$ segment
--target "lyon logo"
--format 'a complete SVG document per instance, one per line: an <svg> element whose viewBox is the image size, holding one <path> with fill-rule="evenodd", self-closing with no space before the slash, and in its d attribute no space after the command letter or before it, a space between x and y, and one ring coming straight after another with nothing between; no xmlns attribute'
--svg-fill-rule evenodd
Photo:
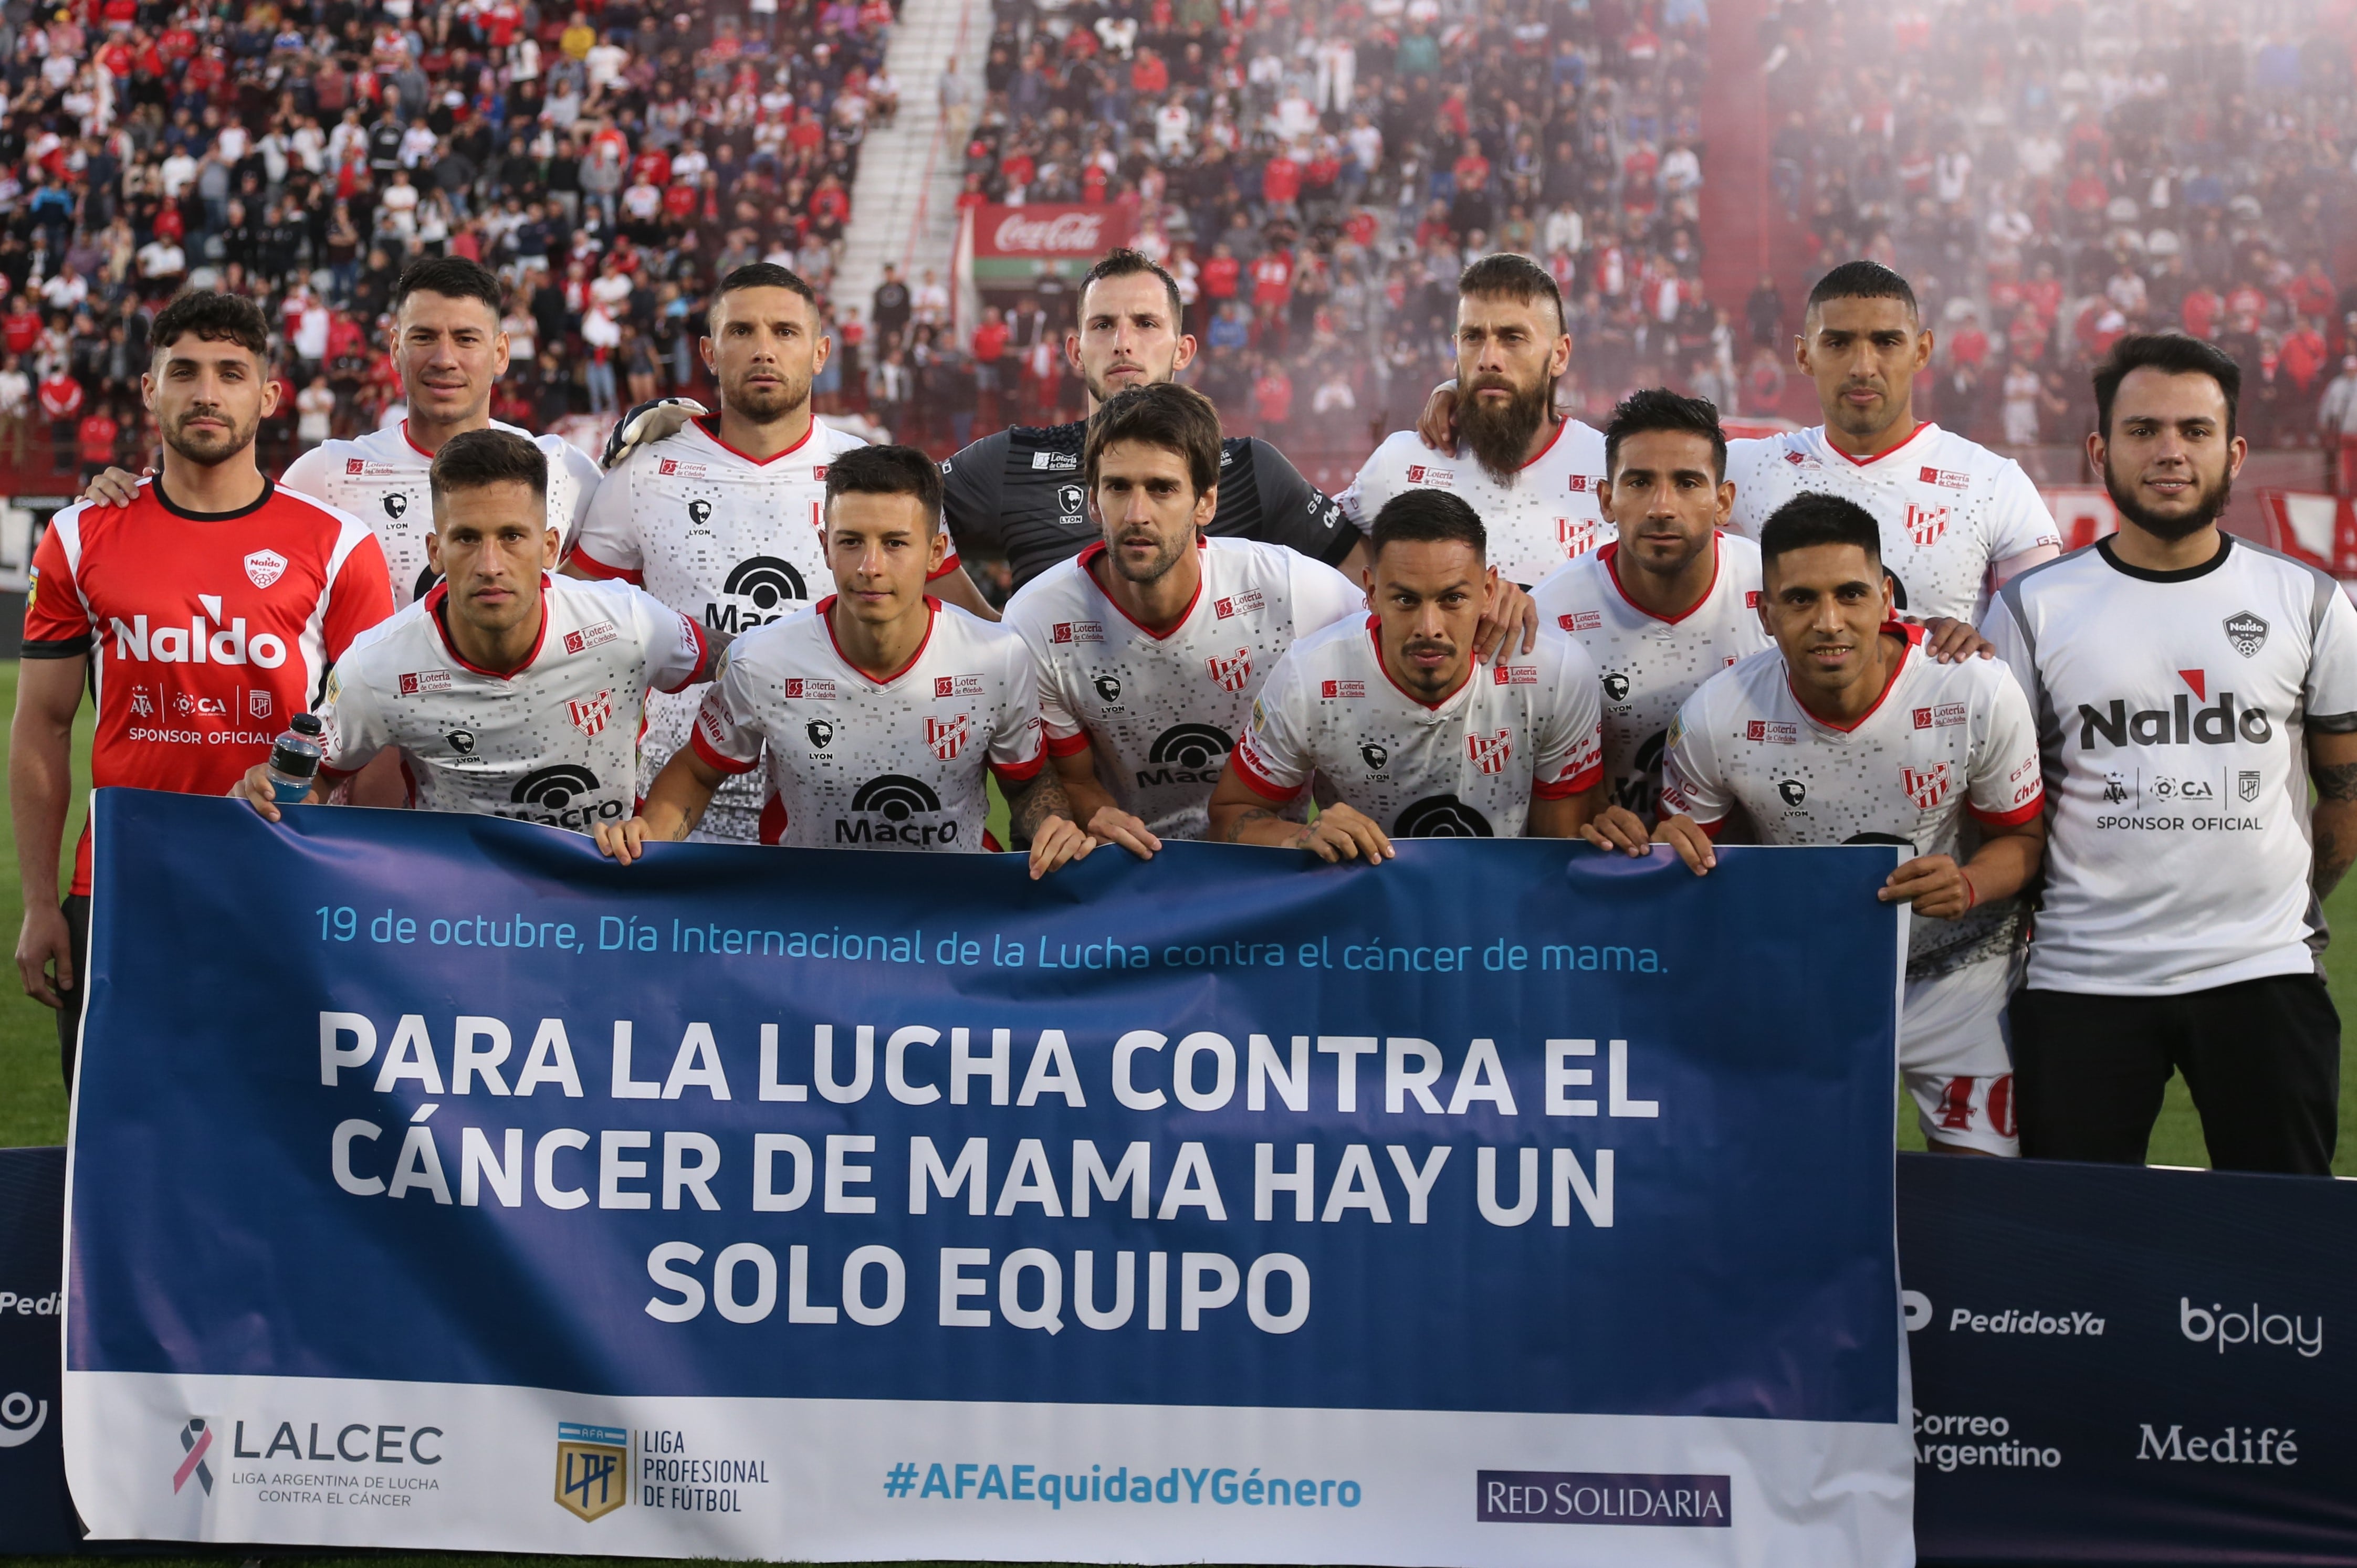
<svg viewBox="0 0 2357 1568"><path fill-rule="evenodd" d="M1902 783L1912 802L1921 810L1935 809L1943 802L1951 788L1952 772L1950 764L1943 762L1925 769L1902 767Z"/></svg>
<svg viewBox="0 0 2357 1568"><path fill-rule="evenodd" d="M265 549L245 555L242 564L247 576L258 589L267 589L282 576L287 565L286 559L276 552Z"/></svg>
<svg viewBox="0 0 2357 1568"><path fill-rule="evenodd" d="M937 759L945 762L954 760L966 744L970 734L969 715L962 713L946 722L929 716L924 721L927 744Z"/></svg>
<svg viewBox="0 0 2357 1568"><path fill-rule="evenodd" d="M1930 510L1910 502L1908 509L1908 529L1914 542L1920 547L1929 547L1936 543L1943 535L1949 521L1949 509L1943 506Z"/></svg>
<svg viewBox="0 0 2357 1568"><path fill-rule="evenodd" d="M1214 682L1229 693L1239 693L1244 689L1253 672L1249 650L1240 649L1231 657L1210 656L1206 660L1208 671Z"/></svg>
<svg viewBox="0 0 2357 1568"><path fill-rule="evenodd" d="M594 737L601 732L612 716L613 707L612 693L608 689L587 700L568 700L566 706L570 722L587 737Z"/></svg>
<svg viewBox="0 0 2357 1568"><path fill-rule="evenodd" d="M1468 735L1467 741L1469 759L1483 775L1497 775L1503 771L1511 757L1511 730L1501 729L1493 736Z"/></svg>

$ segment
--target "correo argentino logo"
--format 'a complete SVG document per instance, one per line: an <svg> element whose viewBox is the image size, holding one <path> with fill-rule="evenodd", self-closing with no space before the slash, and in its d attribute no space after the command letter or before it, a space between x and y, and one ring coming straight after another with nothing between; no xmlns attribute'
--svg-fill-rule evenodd
<svg viewBox="0 0 2357 1568"><path fill-rule="evenodd" d="M212 1434L204 1417L189 1417L179 1434L179 1442L185 1455L173 1476L173 1491L178 1494L193 1476L205 1494L210 1494L213 1485L213 1477L205 1459L212 1443Z"/></svg>

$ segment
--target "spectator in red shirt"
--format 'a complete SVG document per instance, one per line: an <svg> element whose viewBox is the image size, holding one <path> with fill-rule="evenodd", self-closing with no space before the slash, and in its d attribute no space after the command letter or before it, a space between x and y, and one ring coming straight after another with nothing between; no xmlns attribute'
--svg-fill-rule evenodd
<svg viewBox="0 0 2357 1568"><path fill-rule="evenodd" d="M1263 199L1274 214L1291 217L1297 215L1302 176L1302 167L1286 150L1281 149L1265 166L1262 174Z"/></svg>
<svg viewBox="0 0 2357 1568"><path fill-rule="evenodd" d="M1273 439L1290 419L1293 399L1293 385L1280 360L1273 358L1264 361L1253 389L1253 407L1259 427L1257 434L1264 439Z"/></svg>
<svg viewBox="0 0 2357 1568"><path fill-rule="evenodd" d="M2183 327L2190 335L2207 340L2213 338L2224 305L2216 290L2204 284L2189 291L2182 304L2180 316Z"/></svg>
<svg viewBox="0 0 2357 1568"><path fill-rule="evenodd" d="M2338 292L2320 257L2310 256L2305 269L2286 286L2286 298L2298 316L2312 317L2328 317L2337 302Z"/></svg>
<svg viewBox="0 0 2357 1568"><path fill-rule="evenodd" d="M1215 242L1212 255L1202 264L1200 281L1203 294L1214 302L1224 302L1236 297L1242 271L1241 265L1225 242Z"/></svg>
<svg viewBox="0 0 2357 1568"><path fill-rule="evenodd" d="M4 340L8 352L20 355L31 353L39 338L43 323L38 309L29 295L19 294L11 300L5 316L0 317L0 340Z"/></svg>
<svg viewBox="0 0 2357 1568"><path fill-rule="evenodd" d="M120 433L120 426L108 406L102 403L82 418L78 428L78 440L81 467L81 477L85 483L113 464L115 443Z"/></svg>
<svg viewBox="0 0 2357 1568"><path fill-rule="evenodd" d="M81 384L59 367L39 383L37 395L42 411L51 423L53 449L52 471L64 473L73 471L77 427L86 397Z"/></svg>

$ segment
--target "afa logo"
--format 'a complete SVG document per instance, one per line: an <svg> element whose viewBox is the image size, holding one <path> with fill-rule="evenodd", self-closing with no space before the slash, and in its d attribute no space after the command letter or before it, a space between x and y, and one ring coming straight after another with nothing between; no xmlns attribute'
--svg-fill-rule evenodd
<svg viewBox="0 0 2357 1568"><path fill-rule="evenodd" d="M1238 649L1232 657L1211 656L1205 660L1211 678L1222 689L1231 693L1242 693L1253 673L1249 649Z"/></svg>
<svg viewBox="0 0 2357 1568"><path fill-rule="evenodd" d="M927 745L936 758L945 762L954 760L963 749L971 736L970 714L960 714L945 721L929 715L923 720Z"/></svg>
<svg viewBox="0 0 2357 1568"><path fill-rule="evenodd" d="M1494 838L1492 826L1479 810L1458 800L1453 793L1423 798L1402 810L1394 820L1391 835L1402 838Z"/></svg>
<svg viewBox="0 0 2357 1568"><path fill-rule="evenodd" d="M630 1496L628 1430L561 1422L558 1428L554 1502L585 1521L593 1521L626 1505Z"/></svg>

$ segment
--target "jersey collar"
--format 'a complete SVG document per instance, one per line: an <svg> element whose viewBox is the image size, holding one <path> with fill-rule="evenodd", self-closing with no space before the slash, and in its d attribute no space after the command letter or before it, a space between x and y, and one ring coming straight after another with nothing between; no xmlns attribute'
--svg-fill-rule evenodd
<svg viewBox="0 0 2357 1568"><path fill-rule="evenodd" d="M818 418L813 412L803 436L788 447L766 458L756 457L735 447L719 435L719 415L715 413L696 417L690 422L715 445L734 456L758 467L770 464L791 456L809 444L820 426Z"/></svg>
<svg viewBox="0 0 2357 1568"><path fill-rule="evenodd" d="M1908 435L1894 444L1865 457L1855 456L1834 446L1821 425L1820 440L1826 451L1854 467L1863 468L1870 467L1895 455L1926 433L1936 430L1934 423L1919 421Z"/></svg>
<svg viewBox="0 0 2357 1568"><path fill-rule="evenodd" d="M1878 628L1878 636L1888 635L1900 637L1904 643L1900 660L1894 663L1883 689L1873 704L1855 720L1846 724L1817 714L1792 684L1789 665L1786 666L1788 689L1802 712L1813 724L1823 728L1843 734L1854 733L1874 716L1889 699L1920 648L1923 636L1922 627L1888 620Z"/></svg>
<svg viewBox="0 0 2357 1568"><path fill-rule="evenodd" d="M540 628L531 650L516 667L505 671L488 669L472 663L457 649L450 635L446 618L448 586L447 579L436 583L422 602L439 640L454 661L471 672L495 680L511 681L535 663L544 648L550 619L548 598L550 577L544 571L540 583L541 614Z"/></svg>
<svg viewBox="0 0 2357 1568"><path fill-rule="evenodd" d="M1464 677L1459 683L1436 702L1427 703L1408 691L1394 676L1383 658L1380 638L1380 617L1371 613L1366 620L1371 650L1377 669L1396 692L1419 708L1437 714L1469 688L1480 662L1478 658L1469 661Z"/></svg>
<svg viewBox="0 0 2357 1568"><path fill-rule="evenodd" d="M1710 581L1695 603L1675 616L1663 617L1637 603L1628 593L1621 581L1617 564L1619 540L1607 542L1597 551L1608 578L1625 602L1641 615L1666 625L1677 625L1689 618L1711 600L1724 564L1720 533L1715 529L1712 537L1713 566Z"/></svg>
<svg viewBox="0 0 2357 1568"><path fill-rule="evenodd" d="M930 644L931 634L940 623L942 603L931 595L924 596L929 617L926 630L914 651L899 669L879 680L858 667L846 654L835 634L831 613L840 596L829 595L813 607L825 627L831 646L839 662L860 680L879 690L889 687L909 673L921 659Z"/></svg>
<svg viewBox="0 0 2357 1568"><path fill-rule="evenodd" d="M190 510L176 504L169 497L164 487L161 476L156 475L145 482L156 500L167 513L185 520L210 522L226 521L248 516L259 510L270 501L275 491L275 483L264 475L261 495L246 505L228 511L208 512Z"/></svg>
<svg viewBox="0 0 2357 1568"><path fill-rule="evenodd" d="M1094 575L1093 562L1108 553L1108 546L1101 540L1086 547L1077 559L1077 564L1089 587L1116 613L1149 638L1161 642L1183 630L1191 620L1202 599L1205 582L1203 564L1206 542L1199 531L1196 542L1198 555L1198 582L1196 589L1180 618L1167 631L1157 631L1129 614L1106 590Z"/></svg>
<svg viewBox="0 0 2357 1568"><path fill-rule="evenodd" d="M402 440L415 453L431 460L435 456L414 441L409 433L409 421L405 415L399 425Z"/></svg>

